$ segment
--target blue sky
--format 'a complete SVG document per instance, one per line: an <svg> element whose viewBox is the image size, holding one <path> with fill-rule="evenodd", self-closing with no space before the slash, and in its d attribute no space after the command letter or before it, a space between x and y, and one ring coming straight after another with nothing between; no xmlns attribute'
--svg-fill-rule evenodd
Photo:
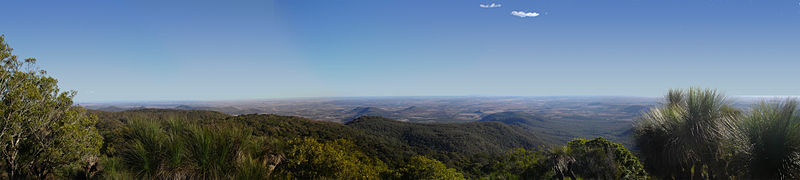
<svg viewBox="0 0 800 180"><path fill-rule="evenodd" d="M721 89L731 95L800 95L800 0L527 0L523 1L421 0L341 0L191 1L31 1L13 0L3 2L4 19L0 29L18 56L39 58L39 65L59 80L62 90L78 90L77 101L224 100L267 98L338 96L446 96L479 95L543 96L554 95L614 95L659 96L669 89L697 86ZM536 17L512 16L512 11L520 11ZM494 8L482 8L492 3L502 5Z"/></svg>

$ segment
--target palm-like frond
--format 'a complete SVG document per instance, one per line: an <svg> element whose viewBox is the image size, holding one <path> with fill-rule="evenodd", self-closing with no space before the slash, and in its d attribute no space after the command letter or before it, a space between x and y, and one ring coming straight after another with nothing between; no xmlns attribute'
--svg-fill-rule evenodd
<svg viewBox="0 0 800 180"><path fill-rule="evenodd" d="M753 108L752 113L748 115L742 123L744 131L752 145L749 158L749 169L751 176L759 178L772 179L796 179L800 178L800 118L798 110L798 101L791 99L790 100L774 102L763 102Z"/></svg>
<svg viewBox="0 0 800 180"><path fill-rule="evenodd" d="M712 176L725 176L725 150L736 144L740 134L736 125L738 112L733 109L725 96L710 89L703 89L691 88L687 90L671 90L666 97L666 104L652 109L644 115L635 125L635 132L636 140L650 169L657 175L668 177L700 175L699 169L705 167ZM691 169L698 169L694 173Z"/></svg>
<svg viewBox="0 0 800 180"><path fill-rule="evenodd" d="M131 120L126 134L129 144L122 149L121 154L122 159L130 172L139 179L230 179L238 176L235 172L247 173L247 175L257 175L262 172L261 176L246 176L266 178L263 172L268 173L279 162L267 163L271 156L267 156L269 152L266 148L266 144L250 137L251 132L238 127L224 125L206 126L179 119L170 119L161 122L150 120ZM247 145L249 149L244 149L242 145ZM238 171L237 168L247 168Z"/></svg>
<svg viewBox="0 0 800 180"><path fill-rule="evenodd" d="M122 152L122 156L125 163L128 166L134 171L133 173L140 177L156 177L161 172L161 162L164 156L164 151L163 151L166 139L159 125L153 122L142 120L133 120L130 124L128 138L133 140Z"/></svg>

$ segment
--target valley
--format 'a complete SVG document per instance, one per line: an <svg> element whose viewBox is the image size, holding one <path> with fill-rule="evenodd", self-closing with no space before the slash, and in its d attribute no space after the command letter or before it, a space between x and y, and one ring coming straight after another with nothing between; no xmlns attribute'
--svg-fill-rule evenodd
<svg viewBox="0 0 800 180"><path fill-rule="evenodd" d="M404 122L425 123L462 123L482 121L499 121L540 135L542 141L553 145L562 144L574 138L586 138L603 137L630 147L632 143L630 131L633 120L649 108L657 104L656 98L640 97L593 96L568 96L564 97L370 97L283 99L239 101L179 102L106 103L85 103L81 105L89 109L108 111L120 111L147 108L186 110L205 110L221 112L232 115L249 114L271 114L302 117L314 120L342 123L346 123L363 116L377 116ZM516 122L506 122L511 120Z"/></svg>

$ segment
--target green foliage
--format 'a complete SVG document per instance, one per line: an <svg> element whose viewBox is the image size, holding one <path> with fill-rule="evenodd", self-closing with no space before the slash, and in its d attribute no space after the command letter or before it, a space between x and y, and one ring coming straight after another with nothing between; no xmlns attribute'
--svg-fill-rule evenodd
<svg viewBox="0 0 800 180"><path fill-rule="evenodd" d="M246 127L252 127L254 136L271 137L280 141L287 141L300 137L312 137L321 141L333 141L339 139L346 139L352 142L358 150L370 157L375 157L386 163L392 169L402 168L412 155L423 155L440 160L447 166L463 170L468 177L477 177L490 172L490 166L499 154L516 147L532 147L541 145L535 135L519 128L495 122L432 124L409 123L378 117L361 117L344 125L338 123L315 121L299 117L272 115L261 115L251 114L236 116L224 119L205 122L207 124L239 124ZM272 144L278 152L285 152L286 143L276 142Z"/></svg>
<svg viewBox="0 0 800 180"><path fill-rule="evenodd" d="M731 155L732 149L742 147L745 143L736 125L738 117L741 113L730 106L724 95L720 94L713 90L692 88L686 91L680 90L671 90L666 98L666 104L652 109L641 118L635 125L635 136L637 144L651 173L664 178L720 178L729 177L728 164L725 160Z"/></svg>
<svg viewBox="0 0 800 180"><path fill-rule="evenodd" d="M742 128L752 145L750 150L746 159L748 170L751 178L776 179L796 179L800 178L800 112L798 109L798 101L791 99L781 102L775 102L771 103L763 102L759 105L754 107L751 113L747 116L742 123Z"/></svg>
<svg viewBox="0 0 800 180"><path fill-rule="evenodd" d="M86 115L82 108L73 106L74 91L60 91L54 78L47 76L46 72L37 68L34 59L30 58L20 62L15 55L11 54L12 50L4 41L4 37L0 36L0 84L0 128L0 158L2 158L2 168L10 179L15 179L24 177L45 178L49 177L60 171L73 171L78 168L86 176L93 175L102 140L94 127L96 119Z"/></svg>
<svg viewBox="0 0 800 180"><path fill-rule="evenodd" d="M251 138L251 132L246 128L235 126L207 126L177 118L159 122L147 120L132 120L128 122L124 134L126 140L119 153L125 167L124 170L114 169L114 171L123 171L115 174L124 174L128 172L138 179L222 179L250 179L254 178L267 179L274 168L280 161L280 156L276 157L272 154L266 153L268 148L261 138Z"/></svg>
<svg viewBox="0 0 800 180"><path fill-rule="evenodd" d="M649 111L636 125L636 138L649 172L665 179L674 178L682 179L695 178L715 179L740 178L767 179L796 179L800 177L800 119L797 101L791 99L784 101L763 102L755 106L747 113L731 107L724 97L711 90L691 89L687 91L673 90L666 96L667 104Z"/></svg>
<svg viewBox="0 0 800 180"><path fill-rule="evenodd" d="M647 179L648 177L643 166L633 154L620 144L608 141L603 138L596 138L592 140L578 139L569 142L567 146L556 147L548 150L540 150L536 151L519 148L509 151L497 164L493 173L483 177L485 179L563 179L567 178L576 179L580 178L587 179Z"/></svg>
<svg viewBox="0 0 800 180"><path fill-rule="evenodd" d="M353 143L347 140L342 139L321 143L315 139L306 137L294 139L289 142L291 148L286 155L287 159L285 163L280 167L280 176L291 178L306 179L379 179L382 173L388 172L388 168L379 160L374 160L358 151Z"/></svg>
<svg viewBox="0 0 800 180"><path fill-rule="evenodd" d="M258 179L270 179L270 174L278 163L277 161L283 156L266 156L271 158L266 158L262 159L248 155L244 154L240 154L237 158L236 166L235 179L247 180Z"/></svg>
<svg viewBox="0 0 800 180"><path fill-rule="evenodd" d="M109 127L101 132L120 132L127 134L138 128L142 134L161 133L163 137L141 135L138 139L123 135L122 144L128 144L133 138L145 142L162 142L158 145L139 145L141 155L147 152L162 152L151 160L161 160L153 166L154 175L134 176L138 166L122 164L123 170L103 171L105 177L165 178L186 177L238 179L292 178L309 179L395 179L432 178L426 175L437 174L423 170L450 168L468 179L562 179L566 178L605 179L649 179L638 159L621 145L601 138L590 140L578 139L571 141L565 146L541 150L511 149L515 147L530 147L537 143L534 139L520 138L524 133L512 126L495 122L452 124L428 124L406 123L378 117L361 117L347 124L314 121L298 117L269 115L224 116L199 118L177 121L164 118L158 120L155 128L137 124L138 120L131 118ZM656 108L636 122L634 131L642 154L651 173L666 179L762 177L793 178L798 173L795 156L798 122L796 103L792 101L775 104L764 103L747 113L730 107L724 97L711 90L692 89L688 91L671 91L664 105ZM151 111L149 116L159 118L159 113L181 113L168 111ZM123 154L135 149L123 145ZM422 155L433 158L425 160L414 155ZM160 151L145 149L160 146ZM503 149L507 154L496 153ZM120 117L111 113L108 117Z"/></svg>
<svg viewBox="0 0 800 180"><path fill-rule="evenodd" d="M119 112L110 112L94 110L89 110L88 113L98 117L97 125L96 126L100 133L103 137L105 142L101 149L101 153L111 155L116 155L116 150L120 147L115 147L115 145L124 144L125 138L123 135L123 128L128 121L139 119L139 120L143 119L155 121L165 121L171 119L179 119L196 121L207 120L221 119L231 116L226 114L212 111L190 110L147 109L136 109Z"/></svg>
<svg viewBox="0 0 800 180"><path fill-rule="evenodd" d="M596 114L594 118L585 114L584 109L580 112L564 113L556 111L546 112L550 110L540 110L545 112L539 115L535 115L528 112L511 111L489 114L480 119L481 122L501 122L516 128L520 128L536 135L537 139L546 144L556 146L569 141L575 138L586 138L603 137L622 144L629 147L633 145L632 137L630 131L630 122L626 120L635 118L633 117L619 116L607 117L615 121L600 120L603 115ZM610 113L624 111L631 114L638 114L640 106L616 105L616 107L609 105L596 105L604 107L596 109L594 104L601 104L599 103L589 103L585 110L589 112L595 111L598 113ZM566 106L555 104L551 105L548 102L548 106ZM557 100L551 103L559 103ZM571 106L577 106L573 104Z"/></svg>
<svg viewBox="0 0 800 180"><path fill-rule="evenodd" d="M473 178L489 173L491 164L495 160L496 156L513 148L529 148L545 144L538 139L536 134L531 133L518 127L497 122L448 123L434 124L408 123L374 116L364 116L347 123L346 126L361 131L364 141L354 141L358 143L365 142L372 144L364 147L364 152L372 154L389 163L391 167L398 168L410 157L414 155L422 155L439 160L449 167L463 170L466 176ZM379 150L373 154L371 149Z"/></svg>
<svg viewBox="0 0 800 180"><path fill-rule="evenodd" d="M123 161L119 158L115 157L103 157L99 162L100 170L100 174L99 172L100 179L128 180L133 180L135 176L126 170L126 166Z"/></svg>
<svg viewBox="0 0 800 180"><path fill-rule="evenodd" d="M486 179L530 179L543 178L543 175L547 173L543 164L545 159L547 158L546 151L541 151L529 150L522 148L517 148L511 150L505 154L495 162L491 173L485 176Z"/></svg>
<svg viewBox="0 0 800 180"><path fill-rule="evenodd" d="M549 179L555 179L553 178L561 179L565 179L567 176L571 179L576 179L574 165L577 160L572 154L568 146L554 148L547 152L547 157L542 164L544 169L548 172L545 176L549 176L548 180Z"/></svg>
<svg viewBox="0 0 800 180"><path fill-rule="evenodd" d="M206 179L216 177L221 177L225 176L228 170L235 169L234 162L242 142L248 138L249 133L240 131L240 129L235 127L213 126L204 126L192 125L184 131L183 138L186 141L184 146L187 153L187 160L191 162L194 166L195 176Z"/></svg>
<svg viewBox="0 0 800 180"><path fill-rule="evenodd" d="M397 179L447 177L514 179L543 179L561 177L606 177L623 178L630 174L640 175L635 165L641 170L641 165L623 146L602 139L573 141L570 145L550 150L534 151L519 148L512 150L513 145L527 147L532 145L515 145L517 138L502 139L500 135L515 137L514 131L502 131L509 125L493 122L485 122L470 124L423 124L405 123L377 117L363 117L346 125L308 120L296 117L271 115L240 115L222 119L200 120L162 120L158 121L130 120L122 126L129 135L136 129L143 132L137 134L163 134L163 138L136 138L125 135L126 145L133 139L163 139L161 145L152 145L163 150L143 150L142 152L163 152L153 160L163 160L156 163L153 175L141 175L136 178L166 178L181 174L186 177L210 177L252 179L262 179L266 177L285 179ZM196 162L212 162L226 161L233 165L225 168L231 170L219 172L230 176L209 175L203 176L195 173L201 166ZM440 142L451 144L473 142L502 149L504 143L509 143L506 154L499 154L485 148L462 148L430 145ZM235 146L228 145L224 142L217 142L208 135L220 134L221 139L236 139L237 135L224 135L226 130L233 128L247 130L234 130L231 134L250 134L244 141ZM238 154L233 158L227 155L214 155L218 157L229 157L217 160L207 160L212 156L199 156L192 158L192 154L229 154L231 147L238 147ZM578 166L606 170L613 172L586 171L577 170ZM413 154L424 154L443 159L448 163ZM168 156L176 146L182 155ZM169 142L170 134L177 134L178 142ZM125 165L133 172L138 172L139 166ZM164 162L180 158L174 166ZM122 149L123 157L131 150L127 147ZM214 172L216 168L204 168L209 172ZM202 129L218 132L210 134ZM491 141L499 141L492 145Z"/></svg>
<svg viewBox="0 0 800 180"><path fill-rule="evenodd" d="M130 168L132 173L139 177L150 177L167 176L172 174L176 174L179 169L175 169L174 166L169 166L169 162L180 161L181 157L182 159L180 146L181 142L175 142L177 139L175 133L166 133L159 123L142 120L130 121L129 128L129 132L126 133L126 137L129 141L125 142L126 146L122 153L122 157L126 166Z"/></svg>
<svg viewBox="0 0 800 180"><path fill-rule="evenodd" d="M402 143L413 148L419 152L429 151L450 152L472 152L501 153L515 147L532 147L543 144L535 135L526 131L502 123L494 122L452 123L430 124L410 123L393 120L380 117L369 116L366 116L355 119L345 125L361 130L370 135L390 139L390 142Z"/></svg>
<svg viewBox="0 0 800 180"><path fill-rule="evenodd" d="M430 159L424 156L418 156L413 156L406 166L399 170L399 172L401 175L401 179L417 179L440 180L446 180L465 179L463 174L452 168L448 168L441 162L434 159Z"/></svg>
<svg viewBox="0 0 800 180"><path fill-rule="evenodd" d="M620 144L609 141L602 138L596 138L592 140L578 139L569 142L568 145L571 155L576 159L572 168L576 170L576 174L581 177L591 179L645 179L647 174L637 157Z"/></svg>

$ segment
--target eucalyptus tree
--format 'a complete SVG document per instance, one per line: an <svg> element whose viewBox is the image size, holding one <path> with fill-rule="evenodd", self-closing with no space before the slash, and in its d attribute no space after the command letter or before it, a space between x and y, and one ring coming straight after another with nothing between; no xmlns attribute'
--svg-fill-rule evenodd
<svg viewBox="0 0 800 180"><path fill-rule="evenodd" d="M634 125L636 143L640 150L645 164L653 175L659 176L668 179L674 178L683 179L696 179L728 178L732 175L730 169L729 159L738 152L746 152L745 139L736 124L742 113L733 107L724 95L714 90L706 89L691 88L687 90L670 90L665 99L665 103L648 111Z"/></svg>
<svg viewBox="0 0 800 180"><path fill-rule="evenodd" d="M609 141L601 137L590 140L582 139L576 139L568 142L569 154L576 159L570 166L579 177L586 179L617 179L636 180L647 179L647 174L637 157L632 154L629 150L620 144Z"/></svg>
<svg viewBox="0 0 800 180"><path fill-rule="evenodd" d="M798 103L795 99L790 99L785 101L763 102L758 105L754 106L750 114L748 114L742 123L742 128L750 142L751 148L748 154L747 162L749 173L752 178L767 179L800 179L800 111L798 111Z"/></svg>
<svg viewBox="0 0 800 180"><path fill-rule="evenodd" d="M420 155L412 156L407 165L406 165L398 171L401 175L401 179L417 179L440 180L460 180L465 179L464 175L457 170L452 168L448 168L441 162L437 160L428 158Z"/></svg>
<svg viewBox="0 0 800 180"><path fill-rule="evenodd" d="M94 168L102 141L102 137L98 133L94 127L96 120L85 114L83 109L73 105L74 91L61 91L57 85L57 80L48 76L45 71L37 68L35 59L31 58L20 60L12 54L12 50L4 40L4 36L0 36L0 159L2 159L2 168L10 179L17 179L26 177L39 179L48 177L60 168L83 168L87 172Z"/></svg>

